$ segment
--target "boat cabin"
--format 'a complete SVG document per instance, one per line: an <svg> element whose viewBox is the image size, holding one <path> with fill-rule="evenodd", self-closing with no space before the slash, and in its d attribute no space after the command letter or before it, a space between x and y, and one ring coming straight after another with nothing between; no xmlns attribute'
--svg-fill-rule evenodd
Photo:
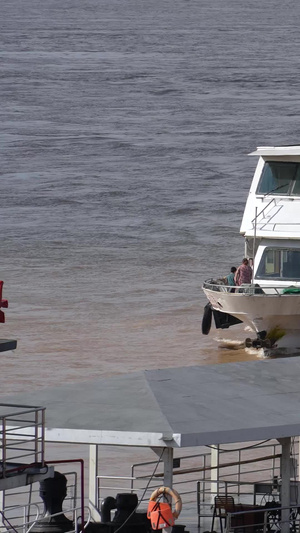
<svg viewBox="0 0 300 533"><path fill-rule="evenodd" d="M294 244L287 240L274 240L262 239L257 249L255 265L255 279L259 284L260 280L266 281L287 283L289 286L292 282L300 283L300 242L295 241Z"/></svg>
<svg viewBox="0 0 300 533"><path fill-rule="evenodd" d="M254 279L258 282L279 282L283 285L300 284L300 146L284 146L280 147L260 147L249 155L255 155L259 158L247 200L240 231L245 236L245 255L254 258Z"/></svg>

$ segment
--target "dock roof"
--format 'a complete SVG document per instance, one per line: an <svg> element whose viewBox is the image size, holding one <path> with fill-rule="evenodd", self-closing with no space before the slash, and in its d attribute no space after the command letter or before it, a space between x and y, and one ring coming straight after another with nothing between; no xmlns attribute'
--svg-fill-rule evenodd
<svg viewBox="0 0 300 533"><path fill-rule="evenodd" d="M300 435L300 358L290 358L221 364L215 365L160 369L120 375L59 387L5 397L2 401L30 405L46 406L46 441L116 445L188 447L215 444L251 441Z"/></svg>

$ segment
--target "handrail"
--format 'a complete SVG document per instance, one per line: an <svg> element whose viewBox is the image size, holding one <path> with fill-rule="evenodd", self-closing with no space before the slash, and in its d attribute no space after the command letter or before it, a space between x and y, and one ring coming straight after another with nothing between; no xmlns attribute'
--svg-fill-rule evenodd
<svg viewBox="0 0 300 533"><path fill-rule="evenodd" d="M221 468L226 468L231 467L236 465L238 463L235 461L233 462L223 463L222 465L210 466L205 468L201 467L197 467L186 469L174 470L172 475L183 475L188 473L197 472L202 472L205 470L209 470L209 471ZM254 458L239 461L239 464L249 464L263 461L273 459L281 459L281 453L273 455L266 456L252 459ZM154 475L154 477L163 477L164 473L159 473Z"/></svg>
<svg viewBox="0 0 300 533"><path fill-rule="evenodd" d="M252 226L256 234L257 225L260 224L259 230L262 231L267 226L269 226L269 231L276 231L276 226L294 226L297 230L300 225L300 222L294 222L290 221L286 222L282 221L278 222L271 222L272 218L278 213L280 209L282 209L284 204L279 205L277 212L273 212L273 215L266 219L267 213L271 213L271 208L266 214L265 212L274 202L274 207L278 206L282 200L282 198L272 198L264 208L257 214L255 216L251 221Z"/></svg>
<svg viewBox="0 0 300 533"><path fill-rule="evenodd" d="M2 510L6 518L14 527L18 524L23 524L18 530L19 533L29 533L26 530L26 524L41 518L44 516L44 503L38 496L40 492L37 482L34 485L30 485L29 493L22 490L17 490L10 493L3 493ZM69 517L72 512L72 509L79 509L79 502L77 505L77 496L76 492L78 475L76 471L64 471L64 475L68 477L67 490L67 494L63 502L62 511ZM20 498L24 498L25 495L28 499L28 503L18 504ZM1 521L2 519L0 515L0 532L2 532ZM72 516L72 521L74 521L74 516Z"/></svg>
<svg viewBox="0 0 300 533"><path fill-rule="evenodd" d="M219 292L230 293L234 297L243 295L270 296L274 295L283 296L300 296L296 293L292 294L284 294L282 291L287 288L293 286L297 286L300 290L300 285L272 285L274 286L263 284L247 284L239 286L234 286L226 285L216 280L209 279L211 280L206 280L203 284L203 289L207 289L215 292Z"/></svg>
<svg viewBox="0 0 300 533"><path fill-rule="evenodd" d="M272 198L266 206L251 220L252 225L254 225L255 222L257 222L259 216L274 202L276 206L276 203L275 198Z"/></svg>
<svg viewBox="0 0 300 533"><path fill-rule="evenodd" d="M37 524L45 518L44 514L34 519L30 520L24 520L22 524L16 524L12 525L8 519L3 514L3 520L9 524L5 526L7 531L16 531L17 528L26 527L26 532L29 533L33 526ZM90 523L91 515L89 507L85 506L84 508L86 512L87 518L86 523L81 525L82 529L78 529L77 523L78 521L78 511L82 512L81 506L71 508L68 512L72 513L74 517L74 529L69 531L68 533L80 533L85 530L89 523ZM60 511L60 512L47 516L47 519L63 515L65 515L65 511ZM15 508L21 507L23 506L15 506ZM23 508L27 508L24 505Z"/></svg>
<svg viewBox="0 0 300 533"><path fill-rule="evenodd" d="M226 528L225 532L227 533L241 530L241 524L232 526L232 518L235 517L244 519L242 528L247 533L247 528L249 532L253 530L253 524L251 523L247 524L245 517L248 515L253 516L263 513L263 522L255 523L255 527L260 529L264 533L269 532L269 516L275 512L278 512L278 523L276 529L278 532L282 530L282 524L289 524L293 521L296 525L296 521L300 522L298 507L294 505L286 506L279 505L275 507L263 507L256 509L250 509L227 513ZM289 526L287 530L291 530Z"/></svg>
<svg viewBox="0 0 300 533"><path fill-rule="evenodd" d="M287 227L293 226L297 228L297 230L299 225L300 227L300 223L298 222L268 222L263 225L260 229L261 231L265 225L266 226L267 224L270 226L272 225L274 227L270 227L269 230L267 231L275 231L275 230L279 232L281 230L276 230L276 226L289 226Z"/></svg>
<svg viewBox="0 0 300 533"><path fill-rule="evenodd" d="M35 516L36 517L32 519L34 522L41 518L42 514L43 514L40 510L39 505L36 503L28 503L30 504L22 505L18 505L12 506L7 509L8 512L14 511L20 509L23 511L24 522L23 523L23 528L26 524L26 518L25 518L27 508L29 511L31 507L35 507L36 511ZM4 526L4 521L9 522L11 522L11 518L8 520L2 510L1 517L1 521Z"/></svg>
<svg viewBox="0 0 300 533"><path fill-rule="evenodd" d="M211 478L210 473L217 470L219 471L220 486L226 491L225 487L236 483L238 488L233 491L240 495L241 480L250 476L254 479L259 475L258 479L272 480L279 472L279 461L281 454L276 451L281 449L278 443L258 445L255 449L255 455L250 459L248 448L244 455L243 450L235 449L236 461L232 460L233 450L219 450L220 461L218 466L210 465L211 452L176 457L182 461L187 460L187 464L182 465L184 469L176 467L173 471L173 486L180 494L184 504L196 504L197 508L198 522L203 514L203 507L209 506L205 516L212 517L211 507L213 491L218 482ZM97 482L96 489L98 508L100 508L102 499L108 496L114 496L119 491L135 493L139 495L143 494L143 502L148 500L148 492L144 495L146 483L152 476L151 471L151 465L157 464L155 460L133 464L131 468L131 475L96 475ZM151 484L147 489L150 493L161 485L161 474L154 475ZM263 457L257 456L257 452L267 452ZM191 468L195 465L194 458L196 459L197 468ZM241 489L242 496L245 489ZM201 459L201 466L198 465Z"/></svg>
<svg viewBox="0 0 300 533"><path fill-rule="evenodd" d="M0 408L1 412L0 417L0 441L1 463L1 478L5 478L13 473L17 473L21 467L20 462L26 463L22 467L27 467L32 466L38 463L40 467L44 467L44 438L45 408L41 407L33 407L11 404L0 403Z"/></svg>

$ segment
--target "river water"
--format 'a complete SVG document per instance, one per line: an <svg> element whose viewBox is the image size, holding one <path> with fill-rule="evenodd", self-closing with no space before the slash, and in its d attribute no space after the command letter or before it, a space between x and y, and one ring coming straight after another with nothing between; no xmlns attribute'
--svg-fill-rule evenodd
<svg viewBox="0 0 300 533"><path fill-rule="evenodd" d="M181 0L46 0L12 0L2 3L0 24L1 164L1 277L4 281L4 297L9 299L5 325L1 325L1 338L18 338L17 352L1 354L1 393L29 390L147 368L214 363L258 358L258 353L220 347L221 334L214 331L206 338L200 331L205 298L200 288L206 278L226 275L243 257L243 240L238 231L256 160L246 155L258 145L299 142L300 87L299 74L299 4L293 1ZM242 341L248 334L238 327L232 329L232 341Z"/></svg>

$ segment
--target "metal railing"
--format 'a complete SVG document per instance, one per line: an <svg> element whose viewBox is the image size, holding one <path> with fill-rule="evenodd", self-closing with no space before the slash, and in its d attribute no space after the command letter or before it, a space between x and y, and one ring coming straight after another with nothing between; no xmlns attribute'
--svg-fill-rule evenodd
<svg viewBox="0 0 300 533"><path fill-rule="evenodd" d="M197 494L202 502L210 500L212 496L216 495L221 492L228 494L228 487L230 487L230 491L235 494L238 498L242 495L249 494L253 494L253 490L247 492L245 489L247 485L252 485L259 478L260 481L272 480L280 475L280 458L281 456L279 443L271 445L263 445L256 448L261 451L270 450L270 455L266 456L253 458L244 460L243 457L247 450L236 450L237 458L235 465L221 462L221 456L226 454L226 450L220 453L220 463L218 467L218 480L210 479L211 471L206 472L208 475L197 480Z"/></svg>
<svg viewBox="0 0 300 533"><path fill-rule="evenodd" d="M207 480L205 486L202 481L197 481L197 505L198 527L200 527L201 520L206 519L212 520L213 516L214 508L213 504L215 496L231 496L240 503L241 499L244 503L256 505L257 503L257 496L260 494L261 499L265 499L267 495L263 494L257 492L255 486L259 485L252 481L216 480ZM266 481L272 490L272 484L269 476ZM262 479L260 484L263 483ZM272 494L272 491L268 494Z"/></svg>
<svg viewBox="0 0 300 533"><path fill-rule="evenodd" d="M4 527L5 531L10 530L14 531L17 527L22 533L26 533L26 523L36 523L36 521L42 517L43 513L40 508L38 504L30 503L32 504L14 506L4 511L0 511L0 532L2 527ZM32 508L36 509L34 514ZM11 516L10 513L14 513Z"/></svg>
<svg viewBox="0 0 300 533"><path fill-rule="evenodd" d="M247 284L239 286L234 286L226 285L220 280L206 280L203 284L203 289L207 289L216 292L221 292L230 293L234 296L247 295L260 295L267 296L271 295L288 296L300 296L296 293L285 294L283 291L288 288L289 285L278 285L274 286L265 284Z"/></svg>
<svg viewBox="0 0 300 533"><path fill-rule="evenodd" d="M12 405L14 404L0 404L0 478L4 478L12 474L16 474L27 466L33 466L37 464L42 468L44 465L44 438L45 416L45 408L39 407Z"/></svg>
<svg viewBox="0 0 300 533"><path fill-rule="evenodd" d="M39 512L38 505L35 518L28 518L28 506L14 506L8 510L13 512L20 511L17 520L15 516L11 518L7 509L4 513L0 511L0 520L6 532L17 533L29 533L33 527L39 525L40 530L42 531L42 527L43 519L45 519L44 513ZM67 533L80 533L81 529L81 507L74 507L69 510L70 516L69 520L73 523L73 527ZM90 522L91 517L89 507L84 508L87 519L84 525L83 529L86 529ZM58 513L47 516L47 522L54 517L62 516L66 516L65 510ZM31 507L34 504L30 504ZM0 529L1 531L1 524Z"/></svg>
<svg viewBox="0 0 300 533"><path fill-rule="evenodd" d="M258 213L257 214L251 221L253 227L258 223L258 219L262 214L262 220L260 221L264 220L265 215L265 211L270 207L272 203L276 206L276 199L274 198L272 198L264 208Z"/></svg>
<svg viewBox="0 0 300 533"><path fill-rule="evenodd" d="M45 505L44 504L40 497L40 485L38 481L29 485L29 487L23 487L18 490L14 489L13 491L3 491L2 495L3 509L6 513L11 511L11 509L16 509L26 507L30 513L31 506L39 508L41 513ZM74 471L64 471L63 473L67 479L67 494L63 502L62 508L64 512L69 512L71 509L76 507L77 499L77 494L78 474ZM17 519L17 516L13 517Z"/></svg>
<svg viewBox="0 0 300 533"><path fill-rule="evenodd" d="M198 480L197 484L197 504L198 526L200 528L200 521L204 522L206 529L210 527L213 514L213 505L215 496L220 495L229 495L234 497L235 501L255 505L265 503L273 500L275 492L275 486L280 478L281 449L278 443L265 444L255 449L268 452L268 456L262 456L257 458L245 459L243 454L248 453L247 448L238 450L238 460L235 473L233 468L224 466L223 462L220 458L217 479ZM298 501L298 493L299 481L297 481L297 463L299 443L298 439L294 439L291 451L291 456L293 468L291 494L291 500ZM279 489L277 489L277 498L280 493ZM252 465L249 460L253 461Z"/></svg>
<svg viewBox="0 0 300 533"><path fill-rule="evenodd" d="M262 533L269 533L271 532L278 533L282 531L286 531L290 533L295 533L300 531L300 518L299 507L292 506L284 507L277 504L271 507L266 506L262 507L227 513L226 518L226 524L225 533L251 533L254 531L258 531Z"/></svg>
<svg viewBox="0 0 300 533"><path fill-rule="evenodd" d="M157 464L157 460L136 463L131 466L131 476L98 475L96 479L97 495L97 502L98 508L100 508L102 499L107 496L115 496L119 491L136 493L142 502L148 502L151 493L162 484L161 478L163 474L159 472L153 476L151 474ZM174 479L173 485L179 492L185 503L192 503L196 501L195 485L199 477L198 471L192 478L189 476L180 476L184 479ZM203 470L202 475L204 479L208 476L208 472L210 461L210 453L208 453L185 456L178 458L174 460L176 466L176 462L180 461L180 465L184 461L197 461L197 463ZM176 476L176 470L174 470L174 476ZM162 460L159 464L163 464Z"/></svg>
<svg viewBox="0 0 300 533"><path fill-rule="evenodd" d="M255 446L253 453L250 449L219 450L219 465L217 469L218 482L213 479L211 461L211 453L207 452L200 454L182 456L175 459L175 463L180 460L180 466L174 467L173 474L173 486L179 493L182 499L184 512L186 508L194 508L198 517L203 516L212 517L211 505L214 497L218 492L225 493L230 490L234 492L238 498L253 495L253 491L245 485L253 485L254 481L259 480L269 481L280 474L280 453L281 447L277 442ZM158 461L137 462L131 466L131 475L127 476L105 475L97 476L97 507L101 508L101 501L108 496L115 497L118 492L127 492L136 493L141 503L148 502L152 491L163 484L163 472L159 472L151 476Z"/></svg>

